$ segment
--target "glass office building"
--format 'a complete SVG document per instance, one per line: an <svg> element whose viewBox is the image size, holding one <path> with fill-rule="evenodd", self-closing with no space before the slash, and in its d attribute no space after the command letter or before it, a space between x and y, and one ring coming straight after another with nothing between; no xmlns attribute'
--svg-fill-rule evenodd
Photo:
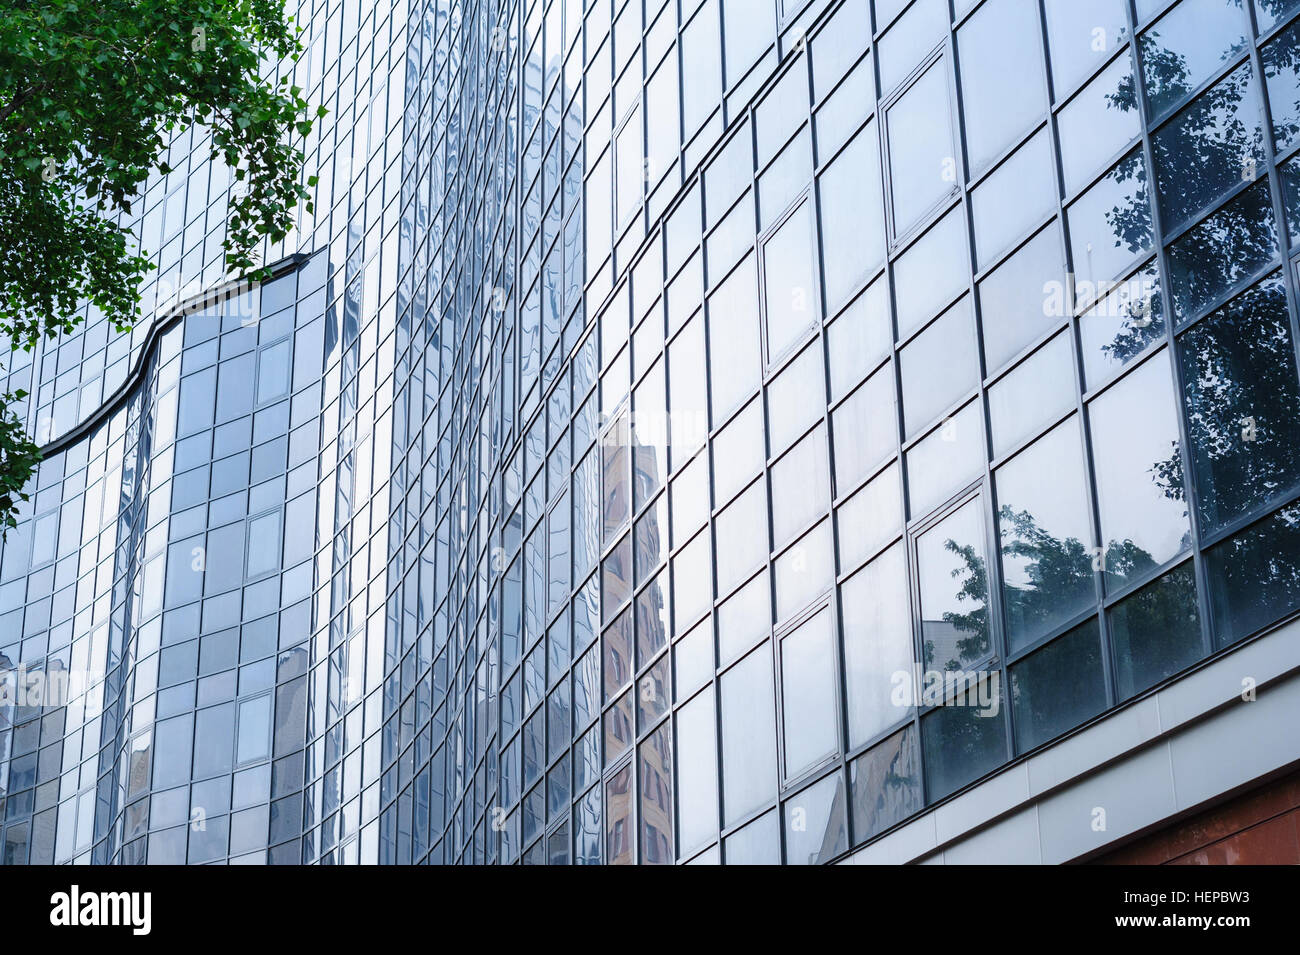
<svg viewBox="0 0 1300 955"><path fill-rule="evenodd" d="M1286 0L291 0L308 53L282 69L330 111L305 144L317 211L264 257L274 276L258 285L226 281L220 249L231 179L198 130L171 143L169 175L152 178L131 224L158 265L145 292L149 321L122 335L92 310L76 333L9 358L0 389L31 391L24 414L48 452L0 556L0 852L5 863L783 863L893 861L1064 861L1089 857L1294 768L1300 753L1300 391L1295 253L1300 246L1300 1Z"/></svg>

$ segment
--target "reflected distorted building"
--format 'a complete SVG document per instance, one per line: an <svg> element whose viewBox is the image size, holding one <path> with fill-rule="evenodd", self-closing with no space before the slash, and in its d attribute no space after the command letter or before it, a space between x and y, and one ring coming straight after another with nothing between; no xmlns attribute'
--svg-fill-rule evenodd
<svg viewBox="0 0 1300 955"><path fill-rule="evenodd" d="M0 552L0 672L57 674L67 693L36 701L0 697L0 843L5 863L761 863L1120 860L1229 855L1186 836L1211 811L1222 843L1260 822L1237 799L1244 790L1279 796L1300 755L1291 727L1300 715L1300 405L1295 250L1300 234L1300 4L1290 0L381 0L290 3L308 52L283 71L330 111L304 145L317 202L287 242L263 250L272 276L252 284L228 280L220 258L230 178L200 130L178 136L128 221L158 266L145 290L147 322L120 334L90 307L77 332L5 359L0 391L30 391L22 413L47 454Z"/></svg>

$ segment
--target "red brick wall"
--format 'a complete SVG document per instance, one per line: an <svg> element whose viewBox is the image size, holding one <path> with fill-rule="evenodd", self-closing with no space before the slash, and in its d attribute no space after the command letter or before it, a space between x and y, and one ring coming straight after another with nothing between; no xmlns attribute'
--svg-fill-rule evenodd
<svg viewBox="0 0 1300 955"><path fill-rule="evenodd" d="M1300 772L1295 772L1238 796L1219 806L1158 831L1094 860L1097 864L1191 864L1212 865L1235 864L1300 864Z"/></svg>

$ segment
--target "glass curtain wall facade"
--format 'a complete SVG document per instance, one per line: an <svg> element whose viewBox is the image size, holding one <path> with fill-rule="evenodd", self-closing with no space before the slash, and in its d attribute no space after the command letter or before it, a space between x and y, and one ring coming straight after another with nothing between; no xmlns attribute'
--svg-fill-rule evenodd
<svg viewBox="0 0 1300 955"><path fill-rule="evenodd" d="M150 182L133 225L160 266L145 298L156 318L125 336L92 313L77 333L9 360L7 387L29 389L28 425L52 448L0 553L0 665L45 696L0 702L0 845L5 863L809 863L833 861L1005 766L1274 626L1300 609L1300 452L1295 251L1300 231L1300 9L1296 0L568 0L297 3L308 52L291 72L330 113L306 144L318 199L263 285L217 287L228 178L197 132L172 144L173 173Z"/></svg>

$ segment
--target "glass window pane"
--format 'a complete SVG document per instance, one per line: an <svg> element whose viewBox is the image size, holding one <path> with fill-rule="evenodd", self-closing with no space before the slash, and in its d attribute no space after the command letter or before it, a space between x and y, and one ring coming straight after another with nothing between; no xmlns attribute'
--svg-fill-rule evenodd
<svg viewBox="0 0 1300 955"><path fill-rule="evenodd" d="M712 680L713 671L715 671L711 620L698 625L674 645L674 675L675 698L679 700L687 697L695 690Z"/></svg>
<svg viewBox="0 0 1300 955"><path fill-rule="evenodd" d="M683 31L681 44L683 65L682 88L691 90L692 95L683 97L683 123L687 140L696 131L717 105L721 97L722 88L721 65L718 54L721 44L719 16L716 4L710 3L703 11L693 18Z"/></svg>
<svg viewBox="0 0 1300 955"><path fill-rule="evenodd" d="M1176 556L1191 543L1184 498L1172 380L1166 357L1163 353L1153 357L1091 403L1090 421L1107 584L1112 588L1145 576L1150 569Z"/></svg>
<svg viewBox="0 0 1300 955"><path fill-rule="evenodd" d="M676 632L682 632L712 605L713 597L712 574L709 533L700 534L677 554L672 560L674 588L673 611Z"/></svg>
<svg viewBox="0 0 1300 955"><path fill-rule="evenodd" d="M920 759L914 727L910 725L883 741L853 761L850 767L851 795L855 841L859 843L887 829L921 809L924 801L921 782Z"/></svg>
<svg viewBox="0 0 1300 955"><path fill-rule="evenodd" d="M799 134L759 176L758 188L760 228L766 229L776 222L799 194L807 187L812 178L813 163L810 131L806 126ZM749 202L741 205L746 219L737 228L746 245L752 241L753 210ZM792 70L788 75L795 76L803 74Z"/></svg>
<svg viewBox="0 0 1300 955"><path fill-rule="evenodd" d="M629 690L618 699L613 706L605 710L603 718L605 759L607 763L615 762L628 750L635 736L633 728L632 701L633 691ZM524 736L525 746L525 778L530 781L540 769L540 766L530 771L530 762L535 762L540 754L529 752L533 748L540 748L540 741L535 742L531 739L534 722L540 723L540 713L526 724ZM540 735L540 724L536 731Z"/></svg>
<svg viewBox="0 0 1300 955"><path fill-rule="evenodd" d="M1189 320L1228 291L1237 283L1246 279L1278 257L1278 240L1270 194L1265 181L1243 193L1185 233L1169 248L1169 279L1170 294L1176 325Z"/></svg>
<svg viewBox="0 0 1300 955"><path fill-rule="evenodd" d="M1166 337L1164 313L1158 269L1154 260L1120 283L1115 289L1079 318L1079 329L1084 360L1086 387L1094 390L1125 367L1154 343L1164 341Z"/></svg>
<svg viewBox="0 0 1300 955"><path fill-rule="evenodd" d="M603 620L611 619L630 597L633 584L632 549L631 535L626 535L611 551L602 563L602 600Z"/></svg>
<svg viewBox="0 0 1300 955"><path fill-rule="evenodd" d="M780 374L769 382L767 389L768 430L770 442L769 453L774 456L780 454L816 421L821 420L825 413L823 349L815 342L784 367Z"/></svg>
<svg viewBox="0 0 1300 955"><path fill-rule="evenodd" d="M832 16L824 28L818 32L812 44L812 64L815 98L822 99L838 81L867 44L872 30L869 5L865 4L843 4Z"/></svg>
<svg viewBox="0 0 1300 955"><path fill-rule="evenodd" d="M670 406L672 410L670 425L673 467L678 467L689 459L704 442L708 432L708 409L706 397L707 373L705 358L703 324L697 315L669 346Z"/></svg>
<svg viewBox="0 0 1300 955"><path fill-rule="evenodd" d="M723 784L725 824L730 825L774 798L776 794L776 753L771 655L769 646L765 644L721 676Z"/></svg>
<svg viewBox="0 0 1300 955"><path fill-rule="evenodd" d="M898 535L904 523L901 488L901 473L898 463L894 462L838 508L840 567L846 569L854 567L879 547Z"/></svg>
<svg viewBox="0 0 1300 955"><path fill-rule="evenodd" d="M753 170L752 144L748 126L744 126L739 133L731 137L705 170L704 174L707 220L709 227L714 226L752 182Z"/></svg>
<svg viewBox="0 0 1300 955"><path fill-rule="evenodd" d="M709 489L709 463L707 455L701 455L680 472L672 484L671 490L673 546L680 546L706 521L711 508Z"/></svg>
<svg viewBox="0 0 1300 955"><path fill-rule="evenodd" d="M1125 41L1127 34L1127 17L1124 0L1089 0L1087 4L1072 0L1046 0L1047 23L1054 87L1058 101Z"/></svg>
<svg viewBox="0 0 1300 955"><path fill-rule="evenodd" d="M979 380L979 366L974 317L967 295L909 342L900 352L905 434L910 437L977 385Z"/></svg>
<svg viewBox="0 0 1300 955"><path fill-rule="evenodd" d="M950 302L967 286L970 269L966 240L966 221L961 206L957 206L909 248L894 264L896 306L899 338L904 339Z"/></svg>
<svg viewBox="0 0 1300 955"><path fill-rule="evenodd" d="M760 563L765 562L769 551L767 527L767 498L764 484L761 480L756 482L735 501L718 514L715 524L718 593L726 594Z"/></svg>
<svg viewBox="0 0 1300 955"><path fill-rule="evenodd" d="M679 146L679 78L676 57L668 57L646 84L647 149L646 172L651 185L658 182L675 162Z"/></svg>
<svg viewBox="0 0 1300 955"><path fill-rule="evenodd" d="M673 834L674 805L672 796L673 758L670 726L666 723L639 746L638 784L640 791L640 857L643 864L671 865L675 858L675 844Z"/></svg>
<svg viewBox="0 0 1300 955"><path fill-rule="evenodd" d="M1042 46L1039 34L1039 15L1035 5L1018 0L989 0L958 30L957 39L968 155L972 173L976 173L1001 154L1044 113L1047 99L1042 66ZM1015 63L1015 69L1007 69L1007 63Z"/></svg>
<svg viewBox="0 0 1300 955"><path fill-rule="evenodd" d="M956 188L956 162L954 157L947 69L942 59L926 71L888 111L888 136L894 235L901 236L910 231L927 211Z"/></svg>
<svg viewBox="0 0 1300 955"><path fill-rule="evenodd" d="M887 364L869 378L857 391L833 412L832 419L835 462L835 482L837 490L851 489L868 474L872 467L896 452L897 436L895 389L892 366Z"/></svg>
<svg viewBox="0 0 1300 955"><path fill-rule="evenodd" d="M1016 651L1065 622L1096 601L1092 543L1078 417L1072 417L1027 448L996 472L996 482L1003 583L1003 599L1009 650Z"/></svg>
<svg viewBox="0 0 1300 955"><path fill-rule="evenodd" d="M201 710L196 714L194 756L194 779L200 779L221 773L229 773L232 768L234 738L235 704L231 702Z"/></svg>
<svg viewBox="0 0 1300 955"><path fill-rule="evenodd" d="M781 864L780 851L780 821L777 813L774 809L725 839L725 860L728 865L777 865Z"/></svg>
<svg viewBox="0 0 1300 955"><path fill-rule="evenodd" d="M1138 43L1148 102L1153 115L1157 117L1167 113L1188 94L1245 47L1248 40L1247 18L1240 0L1184 0L1142 34Z"/></svg>
<svg viewBox="0 0 1300 955"><path fill-rule="evenodd" d="M625 865L634 863L634 832L632 780L632 766L630 762L607 782L605 788L605 863L612 865Z"/></svg>
<svg viewBox="0 0 1300 955"><path fill-rule="evenodd" d="M1096 619L1092 619L1055 640L1009 669L1017 751L1024 752L1077 726L1102 711L1107 701L1100 649L1099 629Z"/></svg>
<svg viewBox="0 0 1300 955"><path fill-rule="evenodd" d="M1204 653L1197 607L1193 565L1189 561L1117 604L1110 612L1110 627L1114 650L1118 694L1120 699L1127 699L1200 659Z"/></svg>
<svg viewBox="0 0 1300 955"><path fill-rule="evenodd" d="M1212 590L1211 601L1215 633L1219 646L1225 646L1276 621L1300 605L1300 505L1292 504L1207 551L1207 568Z"/></svg>
<svg viewBox="0 0 1300 955"><path fill-rule="evenodd" d="M188 783L191 777L190 773L193 724L192 717L188 714L157 722L154 729L154 743L153 788L158 789Z"/></svg>
<svg viewBox="0 0 1300 955"><path fill-rule="evenodd" d="M259 404L288 394L290 383L290 366L291 346L289 341L285 340L262 351L258 357L257 400Z"/></svg>
<svg viewBox="0 0 1300 955"><path fill-rule="evenodd" d="M829 519L812 530L776 559L774 572L775 580L777 617L778 621L789 618L812 602L813 598L823 593L832 585L834 578L834 557Z"/></svg>
<svg viewBox="0 0 1300 955"><path fill-rule="evenodd" d="M608 703L631 679L634 666L633 649L632 616L630 611L623 614L602 633L602 653L604 664L604 700Z"/></svg>
<svg viewBox="0 0 1300 955"><path fill-rule="evenodd" d="M837 695L835 689L834 618L829 608L824 608L781 640L781 692L783 745L785 777L792 780L838 749Z"/></svg>
<svg viewBox="0 0 1300 955"><path fill-rule="evenodd" d="M1073 194L1140 133L1141 120L1133 92L1133 80L1129 55L1125 54L1119 57L1058 113L1058 129L1060 137L1060 152L1067 194ZM1082 9L1082 5L1070 3Z"/></svg>
<svg viewBox="0 0 1300 955"><path fill-rule="evenodd" d="M216 376L216 368L209 368L183 378L180 385L176 436L182 437L212 426L213 422Z"/></svg>
<svg viewBox="0 0 1300 955"><path fill-rule="evenodd" d="M1028 228L1041 220L1048 210L1055 207L1057 198L1056 176L1048 133L1044 130L1033 137L976 188L972 197L972 211L975 224L975 242L978 266L982 268L1022 236Z"/></svg>
<svg viewBox="0 0 1300 955"><path fill-rule="evenodd" d="M1254 0L1257 27L1260 34L1265 33L1274 26L1288 18L1300 5L1300 0Z"/></svg>
<svg viewBox="0 0 1300 955"><path fill-rule="evenodd" d="M771 469L774 546L779 547L818 517L826 513L830 504L830 482L828 470L828 456L824 428L820 426L782 457Z"/></svg>
<svg viewBox="0 0 1300 955"><path fill-rule="evenodd" d="M1152 243L1152 221L1148 203L1145 164L1140 150L1134 150L1066 210L1071 240L1072 259L1077 282L1094 288L1124 271L1135 257L1150 250Z"/></svg>
<svg viewBox="0 0 1300 955"><path fill-rule="evenodd" d="M990 651L986 562L984 556L984 523L980 498L974 498L919 537L916 545L921 611L922 639L926 670L956 670L983 659Z"/></svg>
<svg viewBox="0 0 1300 955"><path fill-rule="evenodd" d="M281 516L278 510L253 519L249 523L246 579L253 579L280 567L281 543L280 537L281 527Z"/></svg>
<svg viewBox="0 0 1300 955"><path fill-rule="evenodd" d="M803 203L778 229L764 246L764 297L766 312L766 338L768 363L772 363L786 353L817 319L820 311L813 261L815 239L811 203Z"/></svg>
<svg viewBox="0 0 1300 955"><path fill-rule="evenodd" d="M628 519L631 509L631 489L630 456L628 449L629 433L629 417L625 415L619 418L603 436L601 442L602 467L603 519L602 541L609 542Z"/></svg>
<svg viewBox="0 0 1300 955"><path fill-rule="evenodd" d="M839 87L832 93L816 111L815 120L818 153L823 160L833 154L858 128L875 106L875 75L872 54L868 52ZM852 5L846 4L841 6L840 11L848 10Z"/></svg>
<svg viewBox="0 0 1300 955"><path fill-rule="evenodd" d="M639 593L636 598L637 659L638 667L642 666L667 643L670 627L668 611L668 580L667 571L663 571L657 579ZM567 640L567 631L562 631L563 639Z"/></svg>
<svg viewBox="0 0 1300 955"><path fill-rule="evenodd" d="M996 718L1001 708L1000 686L995 678L988 678L967 688L965 705L947 705L939 707L921 721L926 771L926 791L931 802L947 795L993 769L1007 758L1007 743L1003 720Z"/></svg>
<svg viewBox="0 0 1300 955"><path fill-rule="evenodd" d="M898 543L841 585L849 744L853 748L875 737L910 714L910 706L900 706L893 698L898 673L905 673L910 682L914 657L905 549Z"/></svg>
<svg viewBox="0 0 1300 955"><path fill-rule="evenodd" d="M911 515L916 518L926 513L979 475L985 462L985 448L979 401L974 401L950 417L939 427L907 451L906 458Z"/></svg>
<svg viewBox="0 0 1300 955"><path fill-rule="evenodd" d="M1239 183L1256 177L1264 162L1261 104L1252 68L1248 62L1185 108L1182 113L1155 133L1151 140L1157 187L1162 213L1162 226L1167 232L1177 229Z"/></svg>
<svg viewBox="0 0 1300 955"><path fill-rule="evenodd" d="M827 327L827 347L830 381L830 396L833 401L841 398L887 355L892 344L892 333L887 282L883 278L876 281Z"/></svg>
<svg viewBox="0 0 1300 955"><path fill-rule="evenodd" d="M912 72L928 52L934 48L942 38L948 22L947 4L941 0L917 0L880 41L878 50L882 91L888 93ZM886 20L878 13L877 29L885 25Z"/></svg>
<svg viewBox="0 0 1300 955"><path fill-rule="evenodd" d="M995 371L1067 314L1064 261L1059 226L1053 223L1032 238L983 280L979 287L979 296L986 365L990 372Z"/></svg>
<svg viewBox="0 0 1300 955"><path fill-rule="evenodd" d="M1179 350L1192 463L1195 472L1201 535L1212 534L1246 512L1290 490L1300 481L1300 448L1296 424L1300 419L1300 395L1282 275L1275 274L1195 325L1181 339Z"/></svg>
<svg viewBox="0 0 1300 955"><path fill-rule="evenodd" d="M773 88L765 94L755 110L755 133L757 145L757 165L762 168L787 143L797 126L807 118L809 108L808 101L807 78L803 63L796 67L785 71Z"/></svg>
<svg viewBox="0 0 1300 955"><path fill-rule="evenodd" d="M267 694L253 699L240 701L238 721L237 763L242 764L267 757L270 753L271 696Z"/></svg>
<svg viewBox="0 0 1300 955"><path fill-rule="evenodd" d="M827 306L835 308L882 263L885 252L881 179L875 125L873 121L862 130L822 174L819 181L819 202Z"/></svg>
<svg viewBox="0 0 1300 955"><path fill-rule="evenodd" d="M765 441L762 402L755 399L717 434L712 443L714 470L714 495L719 504L727 502L762 469L765 458Z"/></svg>
<svg viewBox="0 0 1300 955"><path fill-rule="evenodd" d="M679 710L676 717L678 757L676 788L678 804L679 841L682 854L686 854L716 838L718 827L718 806L715 708L713 690L710 686Z"/></svg>
<svg viewBox="0 0 1300 955"><path fill-rule="evenodd" d="M742 78L766 47L776 37L776 13L774 4L760 4L756 6L749 0L722 0L725 44L725 58L728 88Z"/></svg>
<svg viewBox="0 0 1300 955"><path fill-rule="evenodd" d="M771 597L768 573L764 569L719 606L718 614L718 641L720 664L726 665L752 647L771 632Z"/></svg>
<svg viewBox="0 0 1300 955"><path fill-rule="evenodd" d="M639 207L645 184L644 152L640 109L638 105L618 134L615 145L617 165L616 198L616 223L621 223L628 218L635 209Z"/></svg>
<svg viewBox="0 0 1300 955"><path fill-rule="evenodd" d="M1068 331L1063 331L991 387L988 391L994 455L1000 456L1008 452L1044 424L1068 410L1075 402L1073 351Z"/></svg>
<svg viewBox="0 0 1300 955"><path fill-rule="evenodd" d="M735 270L710 297L708 320L711 353L727 355L726 361L711 361L710 366L713 418L715 422L722 422L741 400L757 389L762 369L760 346L756 268L752 256Z"/></svg>
<svg viewBox="0 0 1300 955"><path fill-rule="evenodd" d="M795 795L786 802L784 808L786 859L788 865L818 865L827 863L849 849L843 772L837 771Z"/></svg>

